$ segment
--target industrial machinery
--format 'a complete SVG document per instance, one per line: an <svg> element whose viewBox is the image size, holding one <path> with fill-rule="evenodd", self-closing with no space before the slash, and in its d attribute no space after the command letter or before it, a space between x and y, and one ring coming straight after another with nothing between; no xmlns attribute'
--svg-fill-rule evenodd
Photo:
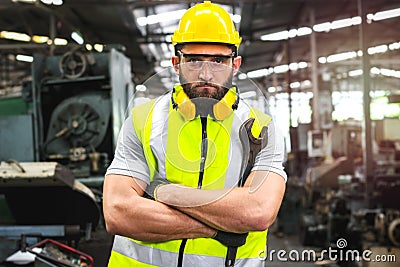
<svg viewBox="0 0 400 267"><path fill-rule="evenodd" d="M400 204L396 200L400 192L400 177L398 160L395 141L381 140L379 146L374 149L374 175L371 193L366 194L366 181L363 174L363 168L361 142L361 127L353 124L341 124L330 130L333 137L330 145L333 156L331 160L321 162L307 168L307 174L304 181L305 195L304 208L308 211L301 215L300 224L300 242L304 245L324 248L335 247L338 239L345 239L347 243L344 250L361 250L370 249L374 251L383 251L387 254L395 254L400 252ZM353 262L337 262L341 266L360 266Z"/></svg>
<svg viewBox="0 0 400 267"><path fill-rule="evenodd" d="M0 262L11 252L17 249L22 240L30 246L42 238L56 238L76 245L82 238L89 243L96 228L103 228L101 216L101 189L106 169L112 159L119 131L125 118L129 100L133 94L130 60L115 48L99 53L88 52L78 47L62 55L51 56L35 55L32 65L32 81L23 84L20 99L11 99L7 107L19 105L24 107L19 109L8 109L6 116L0 112L0 138L2 142L0 152L0 210L3 211L0 217ZM15 115L9 110L19 110ZM107 258L107 253L103 253L103 257Z"/></svg>
<svg viewBox="0 0 400 267"><path fill-rule="evenodd" d="M118 132L123 122L128 104L128 92L132 90L130 65L130 61L119 51L112 49L107 53L83 53L78 48L61 56L48 57L37 55L33 63L32 72L32 90L34 125L38 125L35 130L35 150L34 159L42 161L58 161L68 166L77 177L86 177L97 174L103 174L105 169L112 158Z"/></svg>

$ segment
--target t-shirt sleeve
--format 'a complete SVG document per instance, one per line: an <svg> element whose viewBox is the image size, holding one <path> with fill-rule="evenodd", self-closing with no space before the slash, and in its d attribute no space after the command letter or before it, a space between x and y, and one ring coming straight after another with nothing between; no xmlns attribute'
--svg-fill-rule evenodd
<svg viewBox="0 0 400 267"><path fill-rule="evenodd" d="M111 174L117 174L129 176L139 179L149 184L150 180L149 169L144 154L143 147L140 141L137 136L134 128L133 121L130 115L125 121L123 125L119 134L116 148L113 161L107 170L106 175Z"/></svg>
<svg viewBox="0 0 400 267"><path fill-rule="evenodd" d="M251 169L254 171L258 170L263 171L270 171L278 174L283 177L284 180L287 181L287 175L284 169L283 163L285 158L285 150L284 139L281 131L272 120L268 126L268 142L264 149L261 150L256 157L254 167Z"/></svg>

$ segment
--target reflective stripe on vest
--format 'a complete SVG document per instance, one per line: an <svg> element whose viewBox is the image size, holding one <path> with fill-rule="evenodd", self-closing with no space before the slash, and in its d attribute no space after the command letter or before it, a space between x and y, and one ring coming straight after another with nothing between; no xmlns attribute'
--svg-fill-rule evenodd
<svg viewBox="0 0 400 267"><path fill-rule="evenodd" d="M157 177L167 179L171 182L197 188L202 157L202 126L199 117L187 122L178 111L172 109L169 93L154 100L134 108L132 114L135 131L143 146L145 157L150 170L151 180ZM256 121L253 126L252 131L254 136L258 136L262 127L270 122L270 117L240 102L238 109L223 121L217 121L207 117L207 148L202 189L211 189L230 188L236 186L239 178L242 158L242 148L237 130L243 122L250 117L254 117ZM181 240L153 243L143 242L119 236L115 236L113 251L110 259L109 266L177 266L179 248ZM188 239L184 251L183 266L224 266L227 248L211 238L198 238L196 239ZM264 262L258 258L261 252L266 250L266 239L267 231L249 233L246 244L238 248L236 266L262 266Z"/></svg>
<svg viewBox="0 0 400 267"><path fill-rule="evenodd" d="M163 246L173 247L178 248L174 252L138 241L120 236L116 236L114 242L112 252L108 266L151 266L172 267L177 266L180 240L163 242ZM207 243L202 242L197 244L193 243L193 239L188 240L189 245L186 246L183 264L184 267L223 267L225 262L225 256L215 256L216 252L213 248L207 247ZM249 267L262 267L264 263L262 256L265 255L266 245L258 246L254 239L259 239L252 233L249 235L247 243L252 244L251 248L254 252L251 257L243 258L237 258L234 266ZM196 253L191 253L191 247L200 246L200 248L196 248ZM203 241L207 240L219 243L212 239L200 238L199 241ZM238 254L242 254L243 247L238 248ZM265 237L265 232L259 232L255 235L262 235ZM265 238L260 238L265 242ZM227 252L225 247L224 253Z"/></svg>

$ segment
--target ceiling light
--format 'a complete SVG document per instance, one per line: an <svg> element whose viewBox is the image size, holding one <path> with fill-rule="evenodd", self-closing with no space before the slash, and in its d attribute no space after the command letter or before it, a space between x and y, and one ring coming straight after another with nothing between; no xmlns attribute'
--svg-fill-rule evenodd
<svg viewBox="0 0 400 267"><path fill-rule="evenodd" d="M301 86L300 82L293 82L290 84L290 88L297 89L295 88L300 88L300 84Z"/></svg>
<svg viewBox="0 0 400 267"><path fill-rule="evenodd" d="M83 38L80 34L76 32L72 32L71 34L71 38L77 43L80 45L82 45L84 43L84 39Z"/></svg>
<svg viewBox="0 0 400 267"><path fill-rule="evenodd" d="M312 33L312 29L308 27L302 27L298 29L292 29L288 31L287 30L269 34L263 35L259 38L263 41L271 41L286 40L290 38L293 38L297 36L302 36L307 35Z"/></svg>
<svg viewBox="0 0 400 267"><path fill-rule="evenodd" d="M289 69L289 67L286 63L285 65L281 65L274 67L274 73L283 73L288 71Z"/></svg>
<svg viewBox="0 0 400 267"><path fill-rule="evenodd" d="M52 3L54 5L58 5L58 6L63 4L63 0L53 0Z"/></svg>
<svg viewBox="0 0 400 267"><path fill-rule="evenodd" d="M359 16L355 16L357 17L347 18L330 22L326 22L314 25L312 28L304 27L297 29L298 30L293 29L289 31L282 31L263 35L259 38L263 41L273 41L286 40L297 36L301 36L309 34L313 31L318 32L328 32L331 30L336 29L358 25L362 23L362 18ZM376 21L400 16L400 8L390 10L378 12L375 14L366 14L367 21L369 24L372 20Z"/></svg>
<svg viewBox="0 0 400 267"><path fill-rule="evenodd" d="M139 26L143 26L164 22L178 20L180 20L183 15L187 10L186 9L182 9L180 10L170 11L153 15L150 15L146 17L141 17L137 18L137 22ZM241 16L237 14L230 14L231 17L234 23L240 23L241 19Z"/></svg>
<svg viewBox="0 0 400 267"><path fill-rule="evenodd" d="M289 65L289 69L293 71L296 71L298 68L298 63L290 63Z"/></svg>
<svg viewBox="0 0 400 267"><path fill-rule="evenodd" d="M62 5L63 4L63 0L40 0L41 2L47 5L51 5L52 4L58 6Z"/></svg>
<svg viewBox="0 0 400 267"><path fill-rule="evenodd" d="M172 11L158 14L154 15L150 15L146 17L139 17L137 20L138 26L142 26L164 22L168 21L179 20L183 15L186 11L186 9L182 9L180 10Z"/></svg>
<svg viewBox="0 0 400 267"><path fill-rule="evenodd" d="M391 69L386 69L382 68L380 69L381 75L391 77L400 78L400 71L393 70Z"/></svg>
<svg viewBox="0 0 400 267"><path fill-rule="evenodd" d="M295 63L295 62L288 65L283 65L277 66L273 68L271 67L267 69L261 69L248 72L247 75L248 78L256 78L266 76L272 73L283 73L289 70L293 71L298 69L307 68L309 63L305 62L301 62ZM335 62L350 59L357 57L362 57L363 54L361 50L356 51L344 52L343 53L333 54L326 57L319 57L318 62L322 64ZM388 45L381 45L373 47L368 48L368 54L379 53L385 53L388 49L392 50L396 49L400 49L400 42L396 42ZM391 77L395 77L400 76L400 71L395 71L396 74L390 73ZM246 78L245 74L241 76L243 80ZM347 73L342 74L347 78ZM348 75L354 74L356 72L353 72ZM388 72L386 72L387 76L389 76Z"/></svg>
<svg viewBox="0 0 400 267"><path fill-rule="evenodd" d="M241 15L235 14L236 15L230 14L231 17L234 23L240 23L241 19Z"/></svg>
<svg viewBox="0 0 400 267"><path fill-rule="evenodd" d="M100 53L103 51L104 47L103 45L99 44L95 44L94 47L95 50Z"/></svg>
<svg viewBox="0 0 400 267"><path fill-rule="evenodd" d="M85 46L86 50L91 51L93 48L91 44L86 44Z"/></svg>
<svg viewBox="0 0 400 267"><path fill-rule="evenodd" d="M16 60L26 62L33 62L33 57L31 56L18 54L16 57Z"/></svg>
<svg viewBox="0 0 400 267"><path fill-rule="evenodd" d="M147 87L145 85L141 84L140 84L136 86L136 91L143 92L147 90Z"/></svg>
<svg viewBox="0 0 400 267"><path fill-rule="evenodd" d="M326 57L320 57L319 59L318 57L318 62L322 64L328 63L327 62L327 61Z"/></svg>
<svg viewBox="0 0 400 267"><path fill-rule="evenodd" d="M263 35L260 37L262 41L272 41L285 40L289 38L289 33L286 29L285 31L282 31L274 33Z"/></svg>
<svg viewBox="0 0 400 267"><path fill-rule="evenodd" d="M370 67L370 74L376 75L380 75L395 78L400 78L400 71L395 70L391 69L387 69L383 68L372 67L371 69ZM345 73L342 74L346 77L348 76L351 77L359 76L363 74L363 70L359 69L355 70L353 70L348 72L348 75Z"/></svg>
<svg viewBox="0 0 400 267"><path fill-rule="evenodd" d="M63 45L67 45L68 43L69 42L65 39L61 38L55 38L54 40L54 44L57 45L61 45L59 46Z"/></svg>
<svg viewBox="0 0 400 267"><path fill-rule="evenodd" d="M297 32L297 36L301 36L308 35L312 33L312 29L308 27L302 27L298 29Z"/></svg>
<svg viewBox="0 0 400 267"><path fill-rule="evenodd" d="M42 36L34 35L33 37L32 35L32 40L37 43L47 43L47 42L49 39L50 38L46 36Z"/></svg>
<svg viewBox="0 0 400 267"><path fill-rule="evenodd" d="M327 57L327 62L330 63L345 60L349 59L354 58L357 56L357 53L353 51L351 52L347 52L336 54L331 55Z"/></svg>
<svg viewBox="0 0 400 267"><path fill-rule="evenodd" d="M247 79L247 74L243 73L241 73L238 75L238 79L240 80L244 80Z"/></svg>
<svg viewBox="0 0 400 267"><path fill-rule="evenodd" d="M326 23L317 24L313 26L313 30L317 32L324 32L322 31L328 32L331 28L331 23L329 22L324 22Z"/></svg>
<svg viewBox="0 0 400 267"><path fill-rule="evenodd" d="M33 4L37 1L35 0L12 0L12 2L18 2L30 4Z"/></svg>
<svg viewBox="0 0 400 267"><path fill-rule="evenodd" d="M296 32L298 32L297 29L292 29L288 31L288 38L292 38L296 37L298 33Z"/></svg>
<svg viewBox="0 0 400 267"><path fill-rule="evenodd" d="M388 46L386 45L381 45L377 46L368 48L368 50L367 50L369 55L371 55L379 53L384 53L388 50Z"/></svg>
<svg viewBox="0 0 400 267"><path fill-rule="evenodd" d="M390 50L395 50L400 49L400 42L397 42L393 43L388 45L390 46L388 46Z"/></svg>
<svg viewBox="0 0 400 267"><path fill-rule="evenodd" d="M371 75L372 74L379 75L380 73L380 69L376 67L372 67L370 70Z"/></svg>
<svg viewBox="0 0 400 267"><path fill-rule="evenodd" d="M373 15L373 20L376 21L387 19L400 16L400 8L396 8L398 9L394 9L385 11L378 12Z"/></svg>
<svg viewBox="0 0 400 267"><path fill-rule="evenodd" d="M19 41L29 42L31 39L32 38L28 35L23 33L13 32L5 31L1 31L0 33L0 37L6 39L14 40Z"/></svg>
<svg viewBox="0 0 400 267"><path fill-rule="evenodd" d="M312 85L310 80L305 80L301 82L301 86L302 88L311 87L311 85Z"/></svg>
<svg viewBox="0 0 400 267"><path fill-rule="evenodd" d="M298 65L299 70L300 69L307 68L308 67L308 63L306 62L299 62Z"/></svg>
<svg viewBox="0 0 400 267"><path fill-rule="evenodd" d="M345 19L337 20L332 22L331 25L331 29L337 29L352 26L356 24L353 24L359 21L357 19L353 20L353 18L347 18Z"/></svg>
<svg viewBox="0 0 400 267"><path fill-rule="evenodd" d="M256 78L269 75L270 73L268 69L264 68L265 69L260 69L251 71L247 73L247 77L250 78Z"/></svg>
<svg viewBox="0 0 400 267"><path fill-rule="evenodd" d="M353 17L352 20L353 24L351 25L360 25L362 22L362 20L360 16L355 16L357 17Z"/></svg>
<svg viewBox="0 0 400 267"><path fill-rule="evenodd" d="M361 69L356 69L358 70L353 70L348 72L348 76L351 77L361 76L363 74L363 70Z"/></svg>
<svg viewBox="0 0 400 267"><path fill-rule="evenodd" d="M164 68L172 67L172 63L170 59L168 60L164 60L160 61L160 66Z"/></svg>

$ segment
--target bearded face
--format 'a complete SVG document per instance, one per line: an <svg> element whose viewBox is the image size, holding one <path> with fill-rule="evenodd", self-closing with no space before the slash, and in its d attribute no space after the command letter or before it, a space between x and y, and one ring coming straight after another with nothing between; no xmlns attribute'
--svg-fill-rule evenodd
<svg viewBox="0 0 400 267"><path fill-rule="evenodd" d="M182 70L179 73L179 79L183 89L190 99L201 98L199 97L209 98L213 98L220 101L232 86L233 74L233 70L230 70L227 78L220 83L217 83L213 81L205 81L199 80L190 82L188 78L185 76Z"/></svg>
<svg viewBox="0 0 400 267"><path fill-rule="evenodd" d="M226 45L207 43L188 43L179 48L177 55L172 57L172 61L175 71L179 75L179 79L184 91L190 99L201 98L211 98L215 100L221 100L232 86L233 78L241 64L241 56L235 56L231 47Z"/></svg>

